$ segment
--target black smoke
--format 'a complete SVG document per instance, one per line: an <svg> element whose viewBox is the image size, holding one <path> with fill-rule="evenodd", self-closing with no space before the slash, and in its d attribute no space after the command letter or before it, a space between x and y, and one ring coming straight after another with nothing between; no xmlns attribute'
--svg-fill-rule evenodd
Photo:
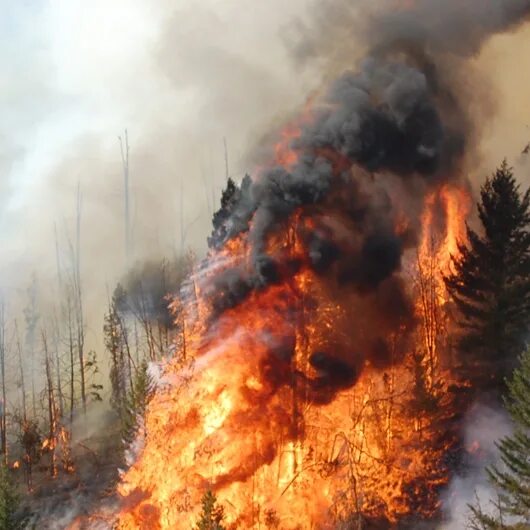
<svg viewBox="0 0 530 530"><path fill-rule="evenodd" d="M406 231L397 230L396 213L399 206L422 205L424 194L447 181L461 178L460 169L474 139L472 121L458 83L462 61L477 51L488 35L513 26L530 12L530 1L473 1L464 7L458 1L417 0L408 8L380 12L366 21L368 55L355 69L343 71L311 105L310 117L295 122L301 133L290 141L287 149L296 155L296 162L282 165L274 160L238 186L229 183L220 210L214 215L214 230L208 242L214 253L235 237L244 240L245 255L233 267L221 268L208 286L214 318L245 301L251 294L288 281L303 267L309 267L327 284L363 302L365 314L382 324L378 334L366 322L366 315L351 323L351 335L360 339L347 350L310 352L309 362L319 375L309 380L315 403L331 399L335 392L354 383L365 358L384 369L392 357L385 338L402 327L404 321L413 327L413 310L404 283L399 279L404 251L417 243L417 231L420 227L419 208L409 208L406 212L410 225ZM270 238L291 231L296 212L296 236L305 249L305 257L296 261L286 253L268 250ZM460 54L457 73L446 55ZM312 219L311 228L304 228L304 217ZM352 3L340 2L346 13Z"/></svg>

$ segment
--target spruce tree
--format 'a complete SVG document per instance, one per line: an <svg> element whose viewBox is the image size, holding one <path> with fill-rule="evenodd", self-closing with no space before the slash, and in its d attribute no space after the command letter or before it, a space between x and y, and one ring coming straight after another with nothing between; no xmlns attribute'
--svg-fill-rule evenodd
<svg viewBox="0 0 530 530"><path fill-rule="evenodd" d="M122 437L126 445L130 444L133 440L138 428L138 419L144 417L146 412L147 406L152 396L154 389L154 382L148 370L148 364L145 359L138 367L134 376L132 387L129 390L125 399L124 410L122 420L123 424L122 429Z"/></svg>
<svg viewBox="0 0 530 530"><path fill-rule="evenodd" d="M110 355L110 367L109 376L111 384L111 405L121 417L123 413L127 389L127 349L125 341L126 335L126 331L123 319L120 313L120 305L123 305L126 294L122 287L119 283L112 296L112 300L109 304L108 313L105 314L103 331L104 335L104 341L106 349Z"/></svg>
<svg viewBox="0 0 530 530"><path fill-rule="evenodd" d="M530 347L520 357L520 366L515 370L512 378L508 383L508 395L505 401L505 405L514 423L514 430L513 434L502 439L497 445L503 466L494 466L487 469L490 482L498 493L498 499L495 505L495 512L492 516L484 513L479 506L472 506L472 528L479 530L496 530L530 528Z"/></svg>
<svg viewBox="0 0 530 530"><path fill-rule="evenodd" d="M482 227L481 234L467 227L467 244L459 244L459 255L452 258L452 271L445 279L445 283L458 310L461 332L459 344L462 352L470 359L490 362L495 365L492 370L500 380L512 370L516 359L523 349L525 337L529 329L530 309L530 189L522 194L511 169L505 161L482 186L478 206L478 214Z"/></svg>
<svg viewBox="0 0 530 530"><path fill-rule="evenodd" d="M223 507L218 505L215 494L209 489L204 495L202 499L202 510L199 516L199 519L196 526L196 530L225 530L225 526L222 524L224 519L224 511Z"/></svg>
<svg viewBox="0 0 530 530"><path fill-rule="evenodd" d="M230 177L227 181L226 186L222 193L220 208L213 215L212 223L213 229L211 236L208 237L208 246L211 248L220 248L226 241L232 235L228 226L230 219L235 215L237 210L241 208L240 214L244 211L248 215L250 189L252 182L250 175L245 175L239 187Z"/></svg>

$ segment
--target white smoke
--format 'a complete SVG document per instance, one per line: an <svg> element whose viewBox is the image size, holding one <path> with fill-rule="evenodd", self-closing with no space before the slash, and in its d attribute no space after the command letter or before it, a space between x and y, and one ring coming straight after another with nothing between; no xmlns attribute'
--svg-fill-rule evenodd
<svg viewBox="0 0 530 530"><path fill-rule="evenodd" d="M462 472L454 476L442 497L442 507L444 522L438 530L462 530L468 526L470 515L469 505L477 506L477 501L485 513L493 513L494 507L492 503L497 500L497 493L488 480L486 472L486 467L499 464L499 453L495 444L501 438L511 434L512 430L512 424L505 411L500 408L476 402L470 409L463 421L464 429L464 446L468 453Z"/></svg>

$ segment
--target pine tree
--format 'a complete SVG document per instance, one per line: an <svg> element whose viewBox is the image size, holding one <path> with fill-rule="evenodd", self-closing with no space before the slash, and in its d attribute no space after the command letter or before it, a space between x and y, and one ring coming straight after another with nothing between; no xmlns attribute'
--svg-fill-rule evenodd
<svg viewBox="0 0 530 530"><path fill-rule="evenodd" d="M520 358L520 366L515 370L512 378L508 383L508 396L505 401L505 405L515 425L513 434L504 438L497 444L503 467L494 466L487 469L490 482L498 492L495 514L491 515L485 514L479 506L472 506L472 528L479 530L496 530L530 528L530 347Z"/></svg>
<svg viewBox="0 0 530 530"><path fill-rule="evenodd" d="M530 310L530 189L522 195L511 170L505 160L482 187L480 201L477 206L482 229L482 235L467 227L468 244L459 244L460 256L452 258L453 271L445 278L445 283L460 314L459 324L461 328L460 345L461 351L471 359L479 359L496 365L493 370L501 381L513 368L517 357L524 348L524 340L529 328Z"/></svg>
<svg viewBox="0 0 530 530"><path fill-rule="evenodd" d="M108 312L104 318L104 338L105 346L110 355L111 366L109 374L111 385L111 404L120 416L122 416L127 390L128 368L128 360L130 356L128 355L126 337L126 330L119 309L126 295L119 283L113 294L112 300L109 304Z"/></svg>
<svg viewBox="0 0 530 530"><path fill-rule="evenodd" d="M126 397L123 418L122 438L126 444L130 444L134 438L138 427L138 419L144 417L150 399L151 399L154 389L154 382L148 370L148 363L144 360L137 369L133 380L133 384Z"/></svg>
<svg viewBox="0 0 530 530"><path fill-rule="evenodd" d="M202 499L202 510L196 526L196 530L226 530L226 527L222 524L224 519L224 511L223 507L218 505L215 494L209 489L204 495Z"/></svg>
<svg viewBox="0 0 530 530"><path fill-rule="evenodd" d="M5 530L23 530L27 526L28 516L20 508L20 499L18 495L14 484L9 474L9 470L4 465L0 465L0 529Z"/></svg>
<svg viewBox="0 0 530 530"><path fill-rule="evenodd" d="M242 203L249 203L248 198L252 181L249 175L245 175L239 187L229 176L226 186L222 193L220 209L214 213L212 221L213 227L212 235L208 238L208 246L211 248L219 248L230 236L230 231L227 224Z"/></svg>

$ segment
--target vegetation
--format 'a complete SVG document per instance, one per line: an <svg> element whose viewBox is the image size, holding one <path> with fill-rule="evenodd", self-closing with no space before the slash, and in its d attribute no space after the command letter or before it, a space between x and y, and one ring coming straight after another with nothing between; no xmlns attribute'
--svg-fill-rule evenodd
<svg viewBox="0 0 530 530"><path fill-rule="evenodd" d="M513 377L508 383L508 395L505 402L508 411L514 423L514 430L513 434L502 439L497 445L500 455L502 465L489 467L487 470L490 482L498 494L497 501L495 501L493 514L485 513L479 505L471 507L472 513L472 528L476 530L497 530L530 528L530 348L528 348L520 358L520 365L514 372Z"/></svg>
<svg viewBox="0 0 530 530"><path fill-rule="evenodd" d="M20 331L0 304L0 398L10 406L0 410L0 456L2 463L17 461L21 473L0 468L0 528L23 528L23 520L12 480L24 478L29 492L34 491L45 470L54 479L70 469L72 430L83 422L89 402L104 400L113 408L112 423L126 446L133 441L155 387L147 366L175 348L186 354L186 334L184 314L176 300L168 310L167 293L177 292L191 266L185 258L133 267L112 292L104 317L103 332L109 383L101 384L96 355L88 346L80 264L80 233L77 229L74 245L68 240L67 259L57 259L57 306L50 309L41 303L37 278L32 279ZM468 241L459 245L461 256L452 258L452 271L444 279L458 313L459 349L469 361L487 362L499 381L513 366L523 347L530 320L530 192L522 193L505 161L482 187L478 207L481 230L467 229ZM418 261L411 289L418 301L414 348L409 357L410 382L406 394L398 392L397 376L391 367L384 376L384 390L377 399L362 401L363 414L377 425L383 455L392 453L392 441L398 432L401 408L409 411L417 446L443 428L432 420L443 419L445 390L440 362L450 331L447 308L442 302L439 264L433 248L432 254ZM513 435L498 442L503 465L487 470L498 495L493 516L482 511L479 505L472 507L474 529L515 529L529 523L530 495L530 352L525 353L509 384L506 405L517 427ZM356 475L356 460L366 448L357 446L354 436L340 438L349 455L340 457L349 464L351 478L342 500L336 507L336 519L346 526L362 523L362 490L349 487L362 481ZM239 187L230 177L221 198L221 207L214 215L210 247L215 248L229 237L226 221L244 202L251 178L246 177ZM196 530L226 530L225 513L211 490L202 497L201 512L195 526ZM267 529L280 527L280 520L273 510L262 512ZM394 336L392 355L397 357L406 337ZM340 461L331 460L324 467L332 472ZM14 388L5 389L16 378Z"/></svg>
<svg viewBox="0 0 530 530"><path fill-rule="evenodd" d="M135 374L132 385L128 392L125 400L122 421L123 439L126 444L131 443L138 428L138 420L144 416L150 399L154 389L154 382L148 371L148 364L145 359L138 368Z"/></svg>
<svg viewBox="0 0 530 530"><path fill-rule="evenodd" d="M446 285L458 310L461 333L459 339L460 349L472 360L487 361L496 367L492 368L498 376L497 381L501 381L513 368L516 359L523 349L530 321L530 190L521 193L510 167L504 161L491 177L487 179L481 189L478 213L482 229L482 235L467 227L468 244L459 244L460 256L452 258L453 272L445 278Z"/></svg>
<svg viewBox="0 0 530 530"><path fill-rule="evenodd" d="M28 515L21 509L20 502L20 498L16 491L16 487L10 475L8 468L3 463L0 467L0 528L3 530L22 530L26 527L28 520Z"/></svg>
<svg viewBox="0 0 530 530"><path fill-rule="evenodd" d="M226 528L223 524L224 516L224 510L222 506L218 505L216 495L209 489L204 495L202 499L202 509L196 527L197 530L226 530Z"/></svg>

